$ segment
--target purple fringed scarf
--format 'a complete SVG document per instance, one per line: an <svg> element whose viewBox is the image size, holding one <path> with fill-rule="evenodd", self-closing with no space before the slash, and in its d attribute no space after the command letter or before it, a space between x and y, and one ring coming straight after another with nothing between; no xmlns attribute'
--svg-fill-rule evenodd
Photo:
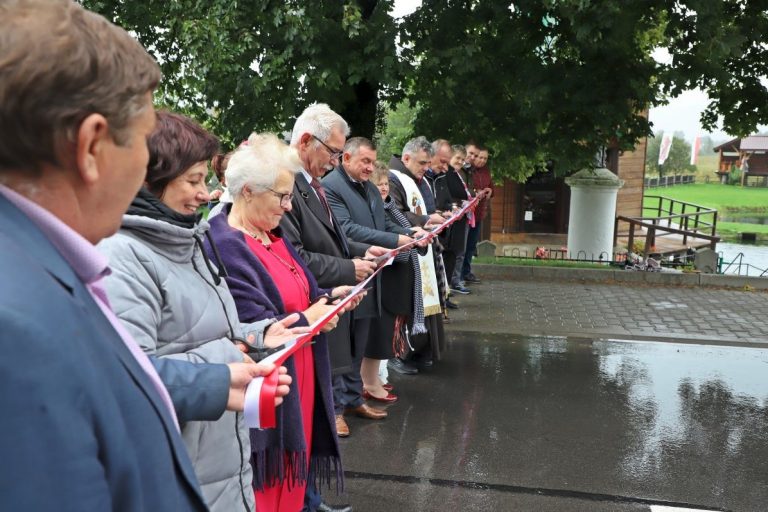
<svg viewBox="0 0 768 512"><path fill-rule="evenodd" d="M326 336L322 334L316 336L313 346L316 382L311 454L308 465L298 393L289 393L277 411L277 428L264 430L251 429L250 436L255 488L260 490L288 479L290 485L313 478L318 488L326 481L330 489L332 477L336 476L336 493L343 489L343 475L335 428L335 419L332 398L331 373ZM236 304L240 322L249 323L268 318L282 318L293 312L286 312L277 286L266 269L247 246L243 233L230 227L226 221L231 206L209 220L211 237L218 249L223 263L229 275L226 280ZM304 271L310 285L310 297L314 298L321 294L315 279L291 244L286 242L286 246L299 267ZM293 359L289 358L285 365L293 379L297 381ZM302 314L295 326L308 324ZM212 246L206 241L205 248L209 255L213 254Z"/></svg>

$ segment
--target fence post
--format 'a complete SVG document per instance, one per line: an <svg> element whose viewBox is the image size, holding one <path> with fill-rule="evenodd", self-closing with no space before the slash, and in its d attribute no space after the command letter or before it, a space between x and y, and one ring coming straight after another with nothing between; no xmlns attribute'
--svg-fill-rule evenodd
<svg viewBox="0 0 768 512"><path fill-rule="evenodd" d="M644 260L648 260L649 253L651 248L654 244L655 232L655 228L649 228L648 233L646 237L644 251Z"/></svg>

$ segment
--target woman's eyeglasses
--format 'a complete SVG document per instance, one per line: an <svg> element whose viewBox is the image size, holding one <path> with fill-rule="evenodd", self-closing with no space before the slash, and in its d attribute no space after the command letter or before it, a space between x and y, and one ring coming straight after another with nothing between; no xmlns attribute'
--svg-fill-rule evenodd
<svg viewBox="0 0 768 512"><path fill-rule="evenodd" d="M271 192L274 195L279 198L281 207L286 207L290 205L294 197L294 193L283 193L279 192L267 187L265 187L267 191Z"/></svg>

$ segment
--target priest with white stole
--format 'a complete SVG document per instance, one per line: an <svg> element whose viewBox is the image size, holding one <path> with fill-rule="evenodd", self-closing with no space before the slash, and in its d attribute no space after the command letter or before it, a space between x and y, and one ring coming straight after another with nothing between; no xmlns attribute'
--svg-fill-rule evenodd
<svg viewBox="0 0 768 512"><path fill-rule="evenodd" d="M442 223L445 219L435 212L435 201L429 186L423 177L430 164L433 153L431 143L423 136L409 140L404 146L401 157L393 156L389 163L390 171L390 195L398 210L402 212L413 226L429 228ZM389 368L396 372L406 374L416 374L418 370L431 367L434 359L440 359L440 352L444 346L444 334L434 255L431 248L424 256L420 256L420 265L425 321L428 333L412 333L410 340L411 348L403 358L396 358L390 361Z"/></svg>

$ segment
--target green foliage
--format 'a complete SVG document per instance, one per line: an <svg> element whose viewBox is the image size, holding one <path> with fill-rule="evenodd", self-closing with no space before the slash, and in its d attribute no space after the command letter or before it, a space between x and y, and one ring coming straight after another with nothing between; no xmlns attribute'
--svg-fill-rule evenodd
<svg viewBox="0 0 768 512"><path fill-rule="evenodd" d="M377 151L378 159L388 163L390 157L395 154L400 154L406 142L413 137L413 121L416 115L416 108L410 106L407 100L399 103L393 108L386 108L385 116L379 124L375 138L377 146Z"/></svg>
<svg viewBox="0 0 768 512"><path fill-rule="evenodd" d="M746 136L755 130L758 124L765 124L768 114L764 106L768 101L768 88L761 82L768 73L768 48L763 41L768 28L767 3L763 0L679 0L662 2L669 14L664 33L664 45L671 52L672 64L662 66L659 73L660 92L676 96L688 88L699 87L707 93L712 101L702 115L701 122L705 129L715 129L721 116L724 131L737 136Z"/></svg>
<svg viewBox="0 0 768 512"><path fill-rule="evenodd" d="M421 105L414 125L417 133L439 133L452 141L474 139L486 142L494 152L492 169L500 176L523 180L541 167L546 160L554 160L556 172L563 174L592 164L599 147L612 144L627 150L649 132L648 120L641 113L654 101L656 64L650 55L659 33L659 2L625 1L540 0L518 4L468 1L426 1L403 24L403 38L413 43L402 52L407 60L417 62L418 72L408 84Z"/></svg>
<svg viewBox="0 0 768 512"><path fill-rule="evenodd" d="M559 175L591 164L597 148L607 145L629 150L651 130L641 112L698 85L714 99L702 117L704 127L713 128L718 116L723 116L725 130L740 136L754 130L757 124L768 122L768 90L759 80L768 74L768 47L762 42L768 29L765 0L536 0L522 3L425 0L421 8L406 19L401 38L412 43L402 53L408 60L417 63L418 71L409 83L421 107L415 123L415 132L440 133L450 139L465 140L470 137L485 141L495 150L494 171L502 175L522 180L536 170L544 160L553 159ZM670 64L657 63L650 57L654 48L667 48L673 57Z"/></svg>
<svg viewBox="0 0 768 512"><path fill-rule="evenodd" d="M669 156L660 170L658 163L660 147L664 132L659 130L654 136L649 138L646 153L646 173L653 175L675 175L685 173L693 173L697 170L696 166L690 164L691 145L682 137L677 134L673 135Z"/></svg>
<svg viewBox="0 0 768 512"><path fill-rule="evenodd" d="M727 182L728 185L740 185L741 183L742 170L734 165L733 165L729 174L728 173Z"/></svg>
<svg viewBox="0 0 768 512"><path fill-rule="evenodd" d="M698 155L701 156L710 156L714 155L713 148L720 143L716 144L715 143L710 136L702 136L700 140L700 145Z"/></svg>
<svg viewBox="0 0 768 512"><path fill-rule="evenodd" d="M290 127L295 116L312 101L326 102L348 120L355 135L372 136L377 125L379 142L390 152L410 135L421 134L462 142L474 139L491 147L494 176L524 180L550 160L561 175L593 164L593 156L603 145L627 150L652 132L643 112L692 87L700 87L713 99L701 121L710 129L722 115L725 131L741 136L768 122L768 90L760 80L768 74L766 0L532 0L514 3L471 0L428 0L402 21L389 16L394 0L248 0L177 0L169 1L81 0L83 4L133 32L161 63L165 78L156 97L158 103L193 116L229 141L238 142L255 130L281 131ZM657 63L650 55L655 48L666 48L673 56L670 64Z"/></svg>
<svg viewBox="0 0 768 512"><path fill-rule="evenodd" d="M119 0L82 0L83 4L133 32L161 65L165 77L156 97L158 103L192 115L226 139L237 143L254 130L282 131L291 128L293 119L311 102L325 102L346 118L355 134L371 136L375 125L379 99L397 101L403 94L398 86L408 66L397 58L395 44L396 24L389 14L394 0L330 0L320 1L296 0L274 1L190 0L126 2Z"/></svg>

